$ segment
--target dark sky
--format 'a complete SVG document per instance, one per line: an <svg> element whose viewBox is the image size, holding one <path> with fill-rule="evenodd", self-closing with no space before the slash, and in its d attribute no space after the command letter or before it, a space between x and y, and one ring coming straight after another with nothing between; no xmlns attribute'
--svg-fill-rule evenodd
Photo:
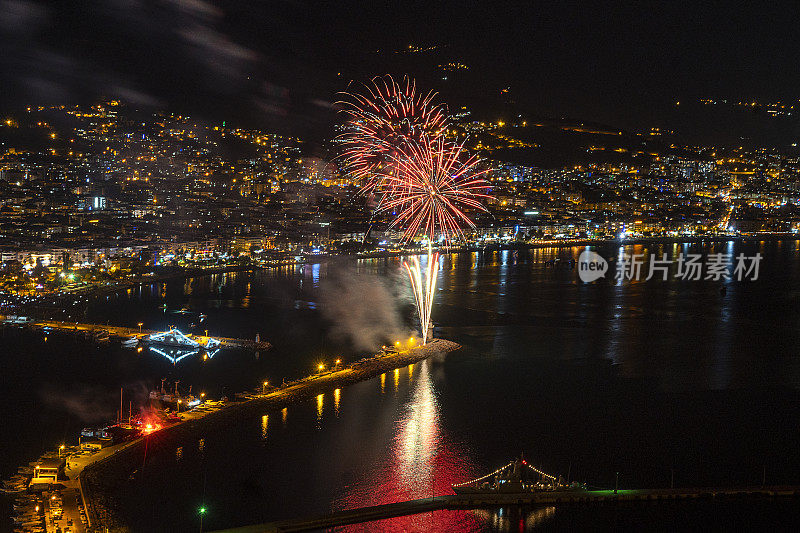
<svg viewBox="0 0 800 533"><path fill-rule="evenodd" d="M212 120L226 119L297 133L328 130L331 104L350 79L360 80L389 72L417 76L423 86L438 89L451 104L467 103L504 113L499 89L508 87L516 109L539 116L564 116L629 128L646 128L672 121L675 100L689 101L700 97L797 101L800 2L744 3L646 3L572 4L565 2L296 2L176 0L112 0L76 2L38 2L30 0L0 0L1 107L40 102L73 102L105 96L120 97L138 104L186 112ZM461 61L471 67L467 74L444 81L433 67L445 61ZM440 46L436 51L419 54L391 53L412 44Z"/></svg>

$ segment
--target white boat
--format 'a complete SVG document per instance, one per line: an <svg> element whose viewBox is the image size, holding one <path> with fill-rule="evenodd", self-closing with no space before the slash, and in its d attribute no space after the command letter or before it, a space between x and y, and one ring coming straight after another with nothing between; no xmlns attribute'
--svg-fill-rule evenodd
<svg viewBox="0 0 800 533"><path fill-rule="evenodd" d="M134 335L132 335L132 336L128 338L121 341L122 346L126 348L134 348L139 345L139 340L138 336Z"/></svg>

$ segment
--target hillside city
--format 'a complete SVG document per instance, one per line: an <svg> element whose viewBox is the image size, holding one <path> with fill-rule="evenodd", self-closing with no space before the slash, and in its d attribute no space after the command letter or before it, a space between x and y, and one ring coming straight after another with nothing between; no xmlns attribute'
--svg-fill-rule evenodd
<svg viewBox="0 0 800 533"><path fill-rule="evenodd" d="M225 124L204 124L182 115L140 112L115 99L89 106L28 107L2 121L0 153L0 285L5 303L62 291L79 291L122 280L160 275L176 269L271 265L336 254L379 255L417 249L421 242L404 243L386 215L372 216L378 197L358 193L361 185L340 171L335 138L325 143L322 156L300 139ZM800 227L800 159L772 150L676 145L668 131L626 132L580 123L536 123L523 119L477 121L465 107L452 112L448 136L479 156L492 190L487 212L472 213L477 224L451 245L456 248L552 245L599 240L717 236L763 233L795 233ZM562 167L526 164L527 155L548 148L536 141L539 134L569 136L583 157Z"/></svg>

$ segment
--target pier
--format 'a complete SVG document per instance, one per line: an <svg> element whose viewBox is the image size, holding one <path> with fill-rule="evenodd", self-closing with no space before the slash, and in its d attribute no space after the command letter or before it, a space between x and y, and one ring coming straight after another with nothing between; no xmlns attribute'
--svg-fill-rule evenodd
<svg viewBox="0 0 800 533"><path fill-rule="evenodd" d="M485 494L460 494L439 496L340 511L324 515L258 524L223 530L214 533L281 533L310 531L433 511L517 506L596 504L610 504L626 502L653 502L698 499L744 498L800 498L800 486L762 486L764 487L657 489L625 490L546 491L515 494L507 493Z"/></svg>
<svg viewBox="0 0 800 533"><path fill-rule="evenodd" d="M99 324L83 323L49 320L38 320L17 324L22 326L37 329L48 329L66 333L84 333L93 334L107 332L110 337L128 338L137 337L141 341L146 342L152 335L167 335L169 331L163 332L137 328ZM270 343L262 340L204 336L200 335L187 334L186 337L205 347L211 340L220 343L213 346L217 348L231 348L257 350L265 350L271 347Z"/></svg>

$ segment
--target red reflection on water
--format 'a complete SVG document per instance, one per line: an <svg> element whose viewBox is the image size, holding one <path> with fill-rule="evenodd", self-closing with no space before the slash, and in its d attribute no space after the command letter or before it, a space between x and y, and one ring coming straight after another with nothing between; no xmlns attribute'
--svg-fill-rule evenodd
<svg viewBox="0 0 800 533"><path fill-rule="evenodd" d="M411 397L395 421L396 430L391 449L383 457L370 476L364 476L353 486L349 487L339 500L335 501L333 506L336 510L391 503L440 495L453 493L451 485L475 477L477 469L468 456L463 446L451 439L442 429L439 419L439 408L427 361L419 365L419 374L413 377ZM336 531L358 532L463 531L477 530L485 521L468 511L438 511L337 528Z"/></svg>

